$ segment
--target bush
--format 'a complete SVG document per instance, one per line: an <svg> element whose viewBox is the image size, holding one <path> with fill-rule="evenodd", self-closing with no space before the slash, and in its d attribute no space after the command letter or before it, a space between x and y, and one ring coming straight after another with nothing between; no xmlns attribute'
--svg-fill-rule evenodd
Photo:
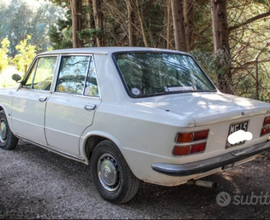
<svg viewBox="0 0 270 220"><path fill-rule="evenodd" d="M20 44L16 46L16 49L20 52L14 57L13 61L18 71L24 72L25 73L28 67L31 63L33 59L36 55L36 46L34 46L28 43L29 40L31 40L31 36L29 35L27 35L27 39L20 41Z"/></svg>
<svg viewBox="0 0 270 220"><path fill-rule="evenodd" d="M3 69L7 68L9 63L8 53L10 44L10 41L6 38L4 39L3 39L1 43L0 54L0 74L3 70Z"/></svg>

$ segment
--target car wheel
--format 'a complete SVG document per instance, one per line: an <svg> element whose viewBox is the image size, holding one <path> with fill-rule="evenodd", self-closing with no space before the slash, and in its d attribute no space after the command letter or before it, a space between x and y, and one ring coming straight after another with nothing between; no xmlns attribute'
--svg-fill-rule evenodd
<svg viewBox="0 0 270 220"><path fill-rule="evenodd" d="M4 149L5 150L13 150L17 146L18 138L15 137L11 131L8 124L5 113L2 111L0 111L0 148Z"/></svg>
<svg viewBox="0 0 270 220"><path fill-rule="evenodd" d="M128 202L134 197L138 190L140 181L136 178L130 169L119 149L110 141L106 140L99 143L95 148L92 154L91 161L91 173L94 184L101 197L106 200L110 202L118 204Z"/></svg>

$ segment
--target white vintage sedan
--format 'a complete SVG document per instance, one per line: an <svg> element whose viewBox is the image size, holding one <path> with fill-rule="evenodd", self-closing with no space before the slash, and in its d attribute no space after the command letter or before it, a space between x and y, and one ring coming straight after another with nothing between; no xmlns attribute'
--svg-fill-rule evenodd
<svg viewBox="0 0 270 220"><path fill-rule="evenodd" d="M188 54L170 50L143 48L109 48L103 47L59 50L42 53L36 56L23 79L16 75L12 77L20 83L17 89L0 89L0 148L10 151L16 147L19 137L48 150L86 164L90 164L92 179L97 190L104 199L114 203L123 203L133 199L138 189L140 180L150 183L168 186L173 186L194 182L199 179L235 165L249 161L262 152L270 149L270 144L267 140L270 129L270 104L254 100L223 94L219 91L192 57Z"/></svg>

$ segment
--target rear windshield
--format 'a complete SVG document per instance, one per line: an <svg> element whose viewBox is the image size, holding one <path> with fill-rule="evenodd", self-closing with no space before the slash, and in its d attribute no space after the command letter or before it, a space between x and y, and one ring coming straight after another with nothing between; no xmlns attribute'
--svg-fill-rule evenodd
<svg viewBox="0 0 270 220"><path fill-rule="evenodd" d="M141 97L174 93L205 91L216 91L215 87L197 64L192 57L186 55L167 53L139 52L141 53L128 52L128 53L113 54L115 60L128 92L133 97Z"/></svg>

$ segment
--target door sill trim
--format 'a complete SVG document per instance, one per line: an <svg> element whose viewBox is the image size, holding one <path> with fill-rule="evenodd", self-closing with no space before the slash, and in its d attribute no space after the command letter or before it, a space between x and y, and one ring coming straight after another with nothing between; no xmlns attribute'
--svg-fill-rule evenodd
<svg viewBox="0 0 270 220"><path fill-rule="evenodd" d="M18 135L16 135L17 137L30 143L44 149L57 154L73 160L75 160L79 162L87 164L86 160L83 158L79 156L74 155L60 150L52 148L51 146L45 146L39 143L31 141L25 138Z"/></svg>

